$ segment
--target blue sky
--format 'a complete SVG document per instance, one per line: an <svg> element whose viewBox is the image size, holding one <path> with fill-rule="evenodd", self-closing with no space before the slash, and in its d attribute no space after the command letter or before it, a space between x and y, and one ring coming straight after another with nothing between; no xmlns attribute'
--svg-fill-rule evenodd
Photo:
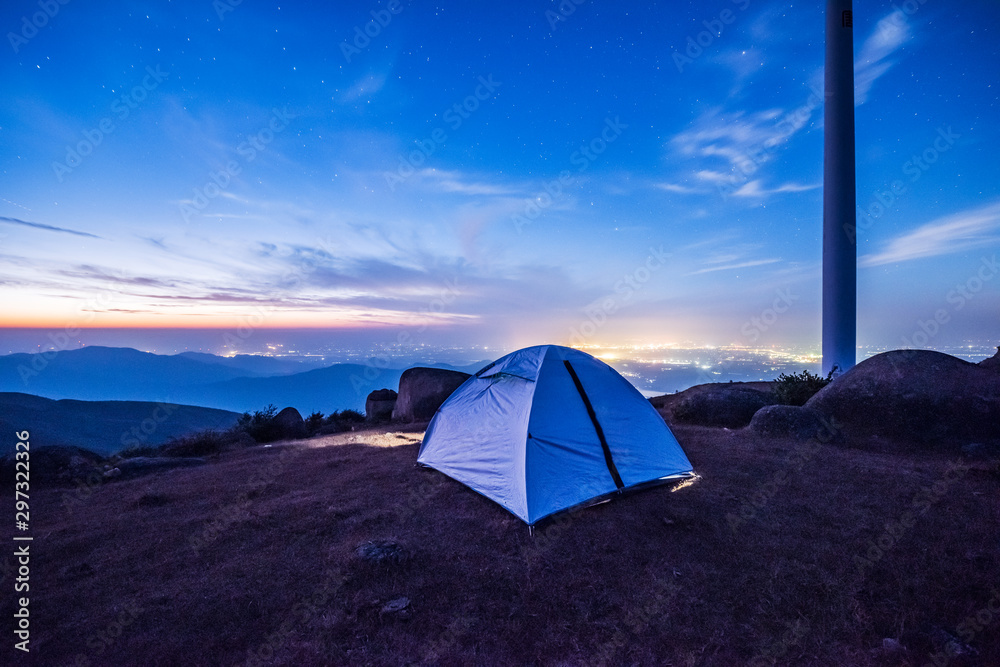
<svg viewBox="0 0 1000 667"><path fill-rule="evenodd" d="M433 340L437 332L512 347L542 342L788 345L820 347L823 4L731 0L693 3L599 2L343 2L330 7L252 2L48 3L6 2L0 14L5 39L0 48L0 275L5 327L316 327L418 331L410 340ZM859 344L901 347L908 340L931 347L998 339L1000 194L995 155L1000 142L1000 5L991 1L952 3L855 2L858 187Z"/></svg>

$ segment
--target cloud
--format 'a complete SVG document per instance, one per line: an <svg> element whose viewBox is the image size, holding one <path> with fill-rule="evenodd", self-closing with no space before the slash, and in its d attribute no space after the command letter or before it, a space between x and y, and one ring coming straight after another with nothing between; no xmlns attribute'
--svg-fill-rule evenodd
<svg viewBox="0 0 1000 667"><path fill-rule="evenodd" d="M681 194L699 194L704 193L704 190L672 183L657 183L654 187L670 192Z"/></svg>
<svg viewBox="0 0 1000 667"><path fill-rule="evenodd" d="M1000 242L1000 201L980 208L963 211L936 219L891 240L881 252L864 256L858 264L863 267L870 267L902 262L929 257L951 254L973 248Z"/></svg>
<svg viewBox="0 0 1000 667"><path fill-rule="evenodd" d="M762 181L758 179L746 183L732 193L733 196L746 197L763 197L775 194L794 192L802 192L820 188L822 184L818 183L810 185L800 184L789 182L772 189L763 189L761 186Z"/></svg>
<svg viewBox="0 0 1000 667"><path fill-rule="evenodd" d="M81 236L100 239L104 237L93 234L45 224L26 221L14 218L0 216L0 222L20 225L45 230L71 234Z"/></svg>
<svg viewBox="0 0 1000 667"><path fill-rule="evenodd" d="M505 186L473 180L467 175L457 171L451 171L428 168L418 172L418 177L435 189L445 192L473 196L508 196L518 194L515 190Z"/></svg>
<svg viewBox="0 0 1000 667"><path fill-rule="evenodd" d="M768 258L770 259L754 260L725 264L705 268L685 274L687 276L703 274L712 272L734 270L744 268L748 268L776 263L782 260L775 258Z"/></svg>
<svg viewBox="0 0 1000 667"><path fill-rule="evenodd" d="M342 96L342 101L346 103L350 103L363 98L369 98L381 90L386 82L387 75L383 73L370 74L360 79L344 92Z"/></svg>
<svg viewBox="0 0 1000 667"><path fill-rule="evenodd" d="M875 30L864 42L859 50L855 63L855 105L858 106L865 103L876 80L885 74L897 62L892 57L912 36L910 26L903 11L896 9L879 21Z"/></svg>
<svg viewBox="0 0 1000 667"><path fill-rule="evenodd" d="M688 128L675 135L668 143L675 152L687 158L721 160L728 164L729 173L704 167L695 173L696 178L718 185L723 184L736 185L742 183L773 157L776 150L807 125L815 109L819 108L821 101L811 99L790 113L780 107L756 111L725 111L720 106L705 112Z"/></svg>

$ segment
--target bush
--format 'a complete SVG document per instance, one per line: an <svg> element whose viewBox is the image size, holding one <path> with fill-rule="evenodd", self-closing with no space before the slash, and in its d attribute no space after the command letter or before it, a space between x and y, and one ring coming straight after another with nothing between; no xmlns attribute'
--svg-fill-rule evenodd
<svg viewBox="0 0 1000 667"><path fill-rule="evenodd" d="M344 423L351 424L356 424L365 422L365 415L356 410L350 409L346 409L339 412L339 420Z"/></svg>
<svg viewBox="0 0 1000 667"><path fill-rule="evenodd" d="M797 406L802 406L815 394L832 381L833 375L833 369L825 378L811 373L807 370L803 370L800 374L787 374L783 373L778 377L773 390L776 397L781 404Z"/></svg>
<svg viewBox="0 0 1000 667"><path fill-rule="evenodd" d="M324 417L322 413L317 411L312 413L304 420L306 425L307 433L311 436L317 434L322 426L324 421Z"/></svg>
<svg viewBox="0 0 1000 667"><path fill-rule="evenodd" d="M319 432L323 434L329 434L352 430L352 427L365 422L365 416L358 411L351 409L346 409L341 411L333 411L327 416L320 427Z"/></svg>
<svg viewBox="0 0 1000 667"><path fill-rule="evenodd" d="M261 443L271 442L280 439L282 435L281 430L276 422L277 408L271 403L265 409L256 411L252 413L245 412L239 417L236 428L249 434L256 442Z"/></svg>
<svg viewBox="0 0 1000 667"><path fill-rule="evenodd" d="M254 444L253 440L241 429L236 427L226 431L209 430L197 432L173 439L166 443L158 453L164 456L187 457L197 457L220 453L225 450Z"/></svg>

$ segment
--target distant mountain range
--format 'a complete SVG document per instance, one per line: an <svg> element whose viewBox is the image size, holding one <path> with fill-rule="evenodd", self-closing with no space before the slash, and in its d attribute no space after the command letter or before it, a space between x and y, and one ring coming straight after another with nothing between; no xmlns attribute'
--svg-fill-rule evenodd
<svg viewBox="0 0 1000 667"><path fill-rule="evenodd" d="M53 400L22 393L0 393L0 457L9 454L15 447L14 433L28 430L31 448L60 445L82 447L106 456L132 446L156 446L188 433L209 429L226 429L235 424L239 415L233 412L208 408L154 402Z"/></svg>
<svg viewBox="0 0 1000 667"><path fill-rule="evenodd" d="M324 368L301 371L301 362L272 357L245 355L226 357L190 352L174 355L160 355L124 348L91 346L78 349L32 354L13 354L0 357L0 392L16 392L54 399L72 399L94 401L157 401L241 412L259 410L272 403L279 409L289 406L295 407L305 416L316 411L327 414L335 410L352 409L363 411L366 397L373 390L381 388L397 389L402 369L380 368L380 364L337 364ZM485 363L457 369L475 373ZM434 364L435 368L455 368L444 364Z"/></svg>

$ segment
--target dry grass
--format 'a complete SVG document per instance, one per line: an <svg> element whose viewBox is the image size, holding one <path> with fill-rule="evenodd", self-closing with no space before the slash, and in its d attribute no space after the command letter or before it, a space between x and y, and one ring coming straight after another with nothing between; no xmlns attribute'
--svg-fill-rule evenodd
<svg viewBox="0 0 1000 667"><path fill-rule="evenodd" d="M186 664L553 665L928 664L953 634L980 653L950 659L949 664L1000 665L1000 562L1000 467L981 462L948 476L949 457L762 440L723 429L679 427L674 430L703 480L673 493L661 486L539 525L532 537L521 522L491 502L436 472L414 466L420 433L350 433L224 454L210 465L100 486L70 511L61 504L65 489L37 489L32 495L32 651L39 664ZM405 559L377 565L360 560L354 550L367 541L392 541L405 549ZM411 602L403 614L384 610L386 602L405 597ZM892 654L882 649L883 638L898 639L907 650ZM11 596L5 595L1 615L11 619ZM982 624L962 626L978 613Z"/></svg>

